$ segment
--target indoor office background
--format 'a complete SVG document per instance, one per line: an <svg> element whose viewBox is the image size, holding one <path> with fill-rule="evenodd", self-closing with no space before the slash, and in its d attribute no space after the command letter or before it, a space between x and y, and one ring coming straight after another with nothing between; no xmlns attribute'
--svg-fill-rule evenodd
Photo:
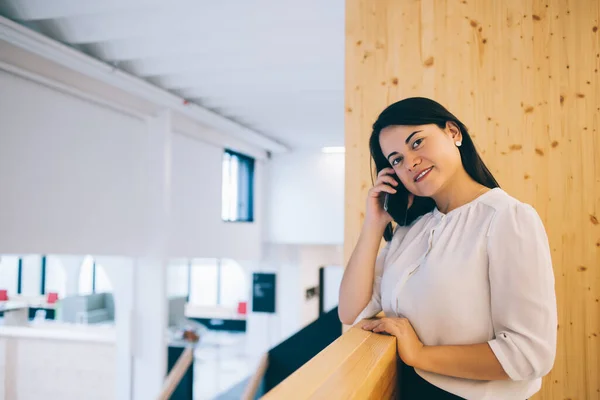
<svg viewBox="0 0 600 400"><path fill-rule="evenodd" d="M6 291L8 298L15 295L34 296L56 293L59 299L71 295L85 295L95 293L112 292L112 285L102 266L97 264L91 256L86 256L81 264L75 293L67 293L67 275L59 257L34 255L19 256L11 255L3 255L0 260L0 288ZM187 296L191 304L206 306L237 306L239 302L247 301L247 278L242 267L233 260L205 259L196 259L192 260L173 260L169 265L167 273L167 292L169 296Z"/></svg>
<svg viewBox="0 0 600 400"><path fill-rule="evenodd" d="M409 0L254 1L136 0L84 2L73 0L0 0L0 400L61 399L236 399L309 397L312 392L344 397L346 390L382 399L397 389L394 341L342 328L335 309L340 279L363 222L366 192L372 184L368 137L377 114L390 103L411 96L428 96L442 103L467 124L487 165L508 193L536 208L547 230L552 251L559 315L556 364L533 399L600 399L600 196L599 187L600 5L597 0Z"/></svg>

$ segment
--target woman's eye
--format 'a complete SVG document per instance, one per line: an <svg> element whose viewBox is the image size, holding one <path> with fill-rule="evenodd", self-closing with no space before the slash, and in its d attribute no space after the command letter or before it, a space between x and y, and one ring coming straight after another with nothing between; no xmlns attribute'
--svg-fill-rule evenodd
<svg viewBox="0 0 600 400"><path fill-rule="evenodd" d="M398 165L402 160L402 158L400 157L395 159L393 159L391 165L392 163L392 166Z"/></svg>
<svg viewBox="0 0 600 400"><path fill-rule="evenodd" d="M424 138L420 138L420 139L415 140L415 143L414 141L412 147L413 149L417 147L422 143L423 139Z"/></svg>

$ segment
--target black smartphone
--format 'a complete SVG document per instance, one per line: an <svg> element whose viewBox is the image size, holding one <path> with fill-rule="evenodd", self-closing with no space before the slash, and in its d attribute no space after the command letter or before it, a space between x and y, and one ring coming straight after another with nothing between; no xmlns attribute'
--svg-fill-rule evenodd
<svg viewBox="0 0 600 400"><path fill-rule="evenodd" d="M408 198L409 192L395 174L390 174L391 177L398 182L398 186L394 187L397 191L395 194L385 193L383 208L394 220L394 221L400 225L405 226L407 221L408 205Z"/></svg>

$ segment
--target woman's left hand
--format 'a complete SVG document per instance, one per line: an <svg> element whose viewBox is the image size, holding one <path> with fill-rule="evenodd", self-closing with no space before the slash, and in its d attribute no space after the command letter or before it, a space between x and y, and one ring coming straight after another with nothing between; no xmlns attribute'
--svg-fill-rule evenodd
<svg viewBox="0 0 600 400"><path fill-rule="evenodd" d="M375 333L387 333L397 338L397 347L399 356L406 365L414 367L418 360L424 345L419 339L411 324L406 318L387 318L387 317L366 322L362 327L362 329L371 331Z"/></svg>

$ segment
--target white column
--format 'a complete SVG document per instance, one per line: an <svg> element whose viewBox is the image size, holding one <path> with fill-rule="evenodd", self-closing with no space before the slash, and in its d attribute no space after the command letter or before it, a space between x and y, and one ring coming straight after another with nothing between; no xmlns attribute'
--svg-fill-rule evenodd
<svg viewBox="0 0 600 400"><path fill-rule="evenodd" d="M247 353L251 356L261 355L292 335L300 328L300 322L302 294L300 287L300 272L298 264L299 255L296 246L268 244L263 250L264 259L259 263L249 265L250 271L249 283L252 291L253 284L251 276L252 272L261 272L276 273L276 314L252 313L252 295L250 296L247 320Z"/></svg>
<svg viewBox="0 0 600 400"><path fill-rule="evenodd" d="M278 336L278 329L273 329L273 320L277 319L278 315L262 313L252 313L253 289L253 273L258 272L277 272L264 267L257 262L246 262L244 266L247 273L247 283L249 292L246 321L246 355L255 359L259 358L265 353L269 351L272 346L272 336Z"/></svg>
<svg viewBox="0 0 600 400"><path fill-rule="evenodd" d="M133 385L132 400L144 400L156 398L164 382L167 365L167 343L166 339L167 319L167 302L166 269L168 262L168 244L170 224L171 161L172 147L171 114L168 110L161 112L149 121L148 162L148 194L147 198L148 222L148 245L145 257L137 258L134 273L134 304L133 308L134 330Z"/></svg>
<svg viewBox="0 0 600 400"><path fill-rule="evenodd" d="M60 262L64 268L66 275L67 282L66 289L66 296L73 296L78 295L79 291L79 278L82 262L83 264L84 257L80 256L66 255L62 255L58 256L55 256Z"/></svg>
<svg viewBox="0 0 600 400"><path fill-rule="evenodd" d="M135 285L134 276L135 260L131 258L121 257L102 257L95 257L96 264L102 266L109 278L113 288L113 295L115 310L116 348L116 378L115 387L116 389L115 400L130 400L132 397L134 342L135 344L133 314Z"/></svg>
<svg viewBox="0 0 600 400"><path fill-rule="evenodd" d="M136 260L134 280L134 333L133 384L133 393L132 400L155 399L160 392L166 376L167 360L167 344L166 340L167 318L167 302L165 282L166 275L164 261L158 258L146 258Z"/></svg>

